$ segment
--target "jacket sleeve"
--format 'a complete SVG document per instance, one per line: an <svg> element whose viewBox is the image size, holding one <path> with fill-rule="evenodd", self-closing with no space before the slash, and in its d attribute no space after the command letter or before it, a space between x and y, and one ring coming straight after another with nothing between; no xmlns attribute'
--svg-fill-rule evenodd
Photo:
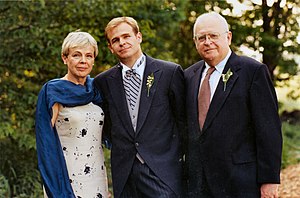
<svg viewBox="0 0 300 198"><path fill-rule="evenodd" d="M186 124L185 103L185 87L184 76L182 68L178 65L175 69L172 77L171 86L171 90L169 98L170 98L170 102L172 106L172 111L176 120L176 124L180 132L181 148L183 158L186 153L187 133Z"/></svg>
<svg viewBox="0 0 300 198"><path fill-rule="evenodd" d="M38 166L43 182L46 193L49 198L75 198L69 179L67 169L58 135L56 129L51 125L52 109L53 104L49 104L47 93L47 84L43 86L43 87L39 94L38 99L36 113L35 127L36 133L36 141L38 160Z"/></svg>
<svg viewBox="0 0 300 198"><path fill-rule="evenodd" d="M280 183L280 170L281 164L282 142L281 122L278 113L278 105L277 98L274 87L270 78L266 65L260 65L255 72L253 80L250 91L250 98L252 117L253 123L255 128L256 144L257 152L258 174L258 183Z"/></svg>

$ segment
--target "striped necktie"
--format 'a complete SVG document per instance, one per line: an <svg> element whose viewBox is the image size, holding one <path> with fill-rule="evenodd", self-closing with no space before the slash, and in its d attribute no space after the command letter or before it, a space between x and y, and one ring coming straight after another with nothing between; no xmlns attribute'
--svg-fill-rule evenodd
<svg viewBox="0 0 300 198"><path fill-rule="evenodd" d="M141 79L139 74L136 73L135 69L129 69L131 70L127 70L125 75L124 78L124 86L127 100L128 100L132 111L133 109L134 111L138 97L141 83Z"/></svg>

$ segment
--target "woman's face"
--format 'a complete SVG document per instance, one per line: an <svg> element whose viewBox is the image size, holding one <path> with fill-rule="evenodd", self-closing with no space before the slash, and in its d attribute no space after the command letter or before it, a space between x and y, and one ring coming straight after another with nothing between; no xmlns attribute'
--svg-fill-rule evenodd
<svg viewBox="0 0 300 198"><path fill-rule="evenodd" d="M67 75L69 80L76 83L85 82L87 75L89 75L93 67L95 58L94 55L94 49L92 46L88 45L87 46L70 48L69 50L69 54L66 56L62 55L62 58L64 62L64 64L67 64L68 69L68 73Z"/></svg>

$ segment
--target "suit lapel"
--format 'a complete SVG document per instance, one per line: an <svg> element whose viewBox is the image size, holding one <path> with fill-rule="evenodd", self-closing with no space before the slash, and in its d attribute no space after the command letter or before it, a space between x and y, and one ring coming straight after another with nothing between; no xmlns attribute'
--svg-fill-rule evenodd
<svg viewBox="0 0 300 198"><path fill-rule="evenodd" d="M241 68L237 65L233 63L233 59L237 56L234 54L232 54L224 68L223 73L224 75L228 70L230 67L233 73L233 74L229 79L227 82L226 86L226 90L224 92L224 83L221 76L209 108L205 122L203 127L203 131L205 131L212 122L217 113L221 110L234 85L239 76L238 75L238 70Z"/></svg>
<svg viewBox="0 0 300 198"><path fill-rule="evenodd" d="M152 101L155 94L162 71L158 68L154 60L146 55L146 64L143 77L143 81L142 86L140 100L138 116L138 119L136 133L138 133L141 129L146 119L151 106ZM151 75L153 72L154 78L154 82L151 87L150 89L149 96L148 95L148 89L146 84L147 82L147 77Z"/></svg>
<svg viewBox="0 0 300 198"><path fill-rule="evenodd" d="M112 72L111 76L109 76L107 80L108 82L108 86L112 96L112 99L115 105L121 120L122 120L123 124L129 133L133 136L134 136L134 129L133 129L131 121L127 103L124 88L122 75L121 68L118 67L120 66L116 66L114 71Z"/></svg>

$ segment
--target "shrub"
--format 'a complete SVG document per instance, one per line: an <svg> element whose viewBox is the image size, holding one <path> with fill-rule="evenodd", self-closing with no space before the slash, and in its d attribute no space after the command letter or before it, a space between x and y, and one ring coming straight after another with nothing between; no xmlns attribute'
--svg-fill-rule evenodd
<svg viewBox="0 0 300 198"><path fill-rule="evenodd" d="M283 136L283 144L282 163L282 168L284 168L291 164L295 164L300 162L300 132L299 134L300 128L300 124L298 123L293 125L288 123L289 122L283 122L282 126Z"/></svg>

